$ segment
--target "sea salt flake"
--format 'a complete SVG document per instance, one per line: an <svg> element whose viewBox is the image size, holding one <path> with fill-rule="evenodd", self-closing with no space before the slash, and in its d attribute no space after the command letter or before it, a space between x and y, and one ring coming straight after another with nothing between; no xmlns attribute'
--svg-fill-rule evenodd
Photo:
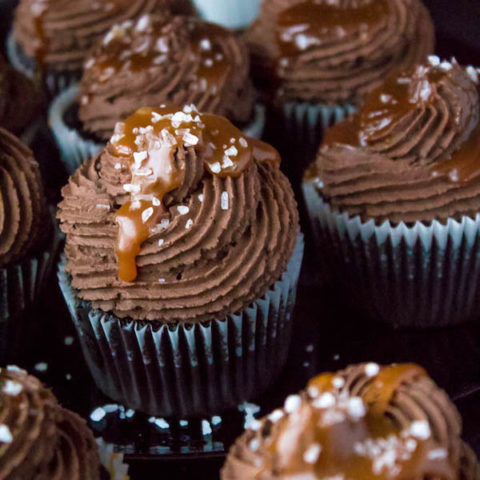
<svg viewBox="0 0 480 480"><path fill-rule="evenodd" d="M410 429L410 434L414 437L421 440L425 440L429 438L431 434L430 426L429 425L427 421L415 421L411 424Z"/></svg>
<svg viewBox="0 0 480 480"><path fill-rule="evenodd" d="M440 69L446 72L451 71L453 67L451 63L446 61L442 62L439 67L441 68Z"/></svg>
<svg viewBox="0 0 480 480"><path fill-rule="evenodd" d="M131 193L139 193L141 189L139 185L131 184L124 184L124 186L123 187L126 192Z"/></svg>
<svg viewBox="0 0 480 480"><path fill-rule="evenodd" d="M25 374L27 373L27 371L17 366L13 365L10 365L6 367L7 371L15 372Z"/></svg>
<svg viewBox="0 0 480 480"><path fill-rule="evenodd" d="M212 433L212 429L210 423L206 420L202 420L202 434L205 436L211 435Z"/></svg>
<svg viewBox="0 0 480 480"><path fill-rule="evenodd" d="M429 55L428 57L428 61L430 64L430 65L435 67L440 65L441 62L439 57L435 55Z"/></svg>
<svg viewBox="0 0 480 480"><path fill-rule="evenodd" d="M288 413L292 413L294 412L300 407L301 403L301 399L299 395L289 395L285 401L284 406L284 410Z"/></svg>
<svg viewBox="0 0 480 480"><path fill-rule="evenodd" d="M213 416L211 420L211 424L214 426L217 426L222 423L222 418L219 416Z"/></svg>
<svg viewBox="0 0 480 480"><path fill-rule="evenodd" d="M219 162L215 162L211 164L210 163L210 168L213 173L219 173L221 170L221 166Z"/></svg>
<svg viewBox="0 0 480 480"><path fill-rule="evenodd" d="M348 400L348 412L350 416L354 419L358 419L363 418L366 414L366 409L362 400L360 397L353 397Z"/></svg>
<svg viewBox="0 0 480 480"><path fill-rule="evenodd" d="M268 419L273 423L275 423L283 417L284 415L283 411L279 409L275 409L268 417Z"/></svg>
<svg viewBox="0 0 480 480"><path fill-rule="evenodd" d="M241 145L243 148L247 148L248 146L248 142L245 138L241 137L239 140L240 147Z"/></svg>
<svg viewBox="0 0 480 480"><path fill-rule="evenodd" d="M315 464L317 461L321 453L322 449L321 445L319 444L313 444L304 452L303 457L304 461L309 464Z"/></svg>
<svg viewBox="0 0 480 480"><path fill-rule="evenodd" d="M153 207L149 207L142 212L142 222L145 223L150 219L154 212Z"/></svg>
<svg viewBox="0 0 480 480"><path fill-rule="evenodd" d="M7 380L2 390L5 394L12 396L16 396L23 390L23 386L19 383L11 380Z"/></svg>
<svg viewBox="0 0 480 480"><path fill-rule="evenodd" d="M158 281L160 283L165 283L165 279L163 278L159 278Z"/></svg>
<svg viewBox="0 0 480 480"><path fill-rule="evenodd" d="M199 194L198 196L198 200L202 203L204 200L204 194Z"/></svg>
<svg viewBox="0 0 480 480"><path fill-rule="evenodd" d="M162 246L164 243L164 239L159 239L158 242L158 246Z"/></svg>
<svg viewBox="0 0 480 480"><path fill-rule="evenodd" d="M476 84L480 83L479 82L479 74L477 70L472 66L471 65L466 67L466 72L472 81Z"/></svg>
<svg viewBox="0 0 480 480"><path fill-rule="evenodd" d="M184 215L189 213L189 207L187 206L181 205L177 207L177 210L179 214Z"/></svg>
<svg viewBox="0 0 480 480"><path fill-rule="evenodd" d="M120 163L116 163L114 166L114 169L118 170L122 169L122 165Z"/></svg>
<svg viewBox="0 0 480 480"><path fill-rule="evenodd" d="M186 223L185 227L187 230L191 228L193 225L193 220L191 219L189 219Z"/></svg>
<svg viewBox="0 0 480 480"><path fill-rule="evenodd" d="M447 451L444 449L434 449L428 453L428 458L434 460L447 458Z"/></svg>
<svg viewBox="0 0 480 480"><path fill-rule="evenodd" d="M367 363L365 366L365 372L368 377L373 377L379 374L380 368L378 364L374 363Z"/></svg>
<svg viewBox="0 0 480 480"><path fill-rule="evenodd" d="M235 146L231 146L225 151L225 155L230 156L237 156L238 154L238 150Z"/></svg>
<svg viewBox="0 0 480 480"><path fill-rule="evenodd" d="M223 191L221 195L221 209L225 211L229 209L229 195L227 191Z"/></svg>
<svg viewBox="0 0 480 480"><path fill-rule="evenodd" d="M170 223L168 219L162 219L159 225L160 225L160 228L165 229L169 226L169 222Z"/></svg>
<svg viewBox="0 0 480 480"><path fill-rule="evenodd" d="M0 442L5 443L10 443L14 440L13 439L11 432L8 426L6 425L0 425Z"/></svg>
<svg viewBox="0 0 480 480"><path fill-rule="evenodd" d="M205 38L200 41L200 46L201 50L211 50L212 46L211 47L211 43L209 39Z"/></svg>
<svg viewBox="0 0 480 480"><path fill-rule="evenodd" d="M254 439L250 442L249 446L251 451L255 452L256 451L259 449L260 444L258 439Z"/></svg>
<svg viewBox="0 0 480 480"><path fill-rule="evenodd" d="M140 163L147 159L148 158L148 154L146 151L142 151L140 152L134 152L133 155L134 156L134 160L136 163Z"/></svg>
<svg viewBox="0 0 480 480"><path fill-rule="evenodd" d="M99 422L106 417L106 412L104 408L100 407L97 407L90 415L90 419L95 422Z"/></svg>
<svg viewBox="0 0 480 480"><path fill-rule="evenodd" d="M345 380L341 377L335 377L332 381L333 386L338 389L342 388L345 384Z"/></svg>
<svg viewBox="0 0 480 480"><path fill-rule="evenodd" d="M330 408L334 406L335 404L335 398L333 394L329 392L326 392L316 398L316 399L313 403L314 407L324 409Z"/></svg>

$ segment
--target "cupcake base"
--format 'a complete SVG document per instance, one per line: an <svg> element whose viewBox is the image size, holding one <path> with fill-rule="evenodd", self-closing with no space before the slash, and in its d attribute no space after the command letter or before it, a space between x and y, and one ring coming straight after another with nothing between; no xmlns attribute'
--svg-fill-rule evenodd
<svg viewBox="0 0 480 480"><path fill-rule="evenodd" d="M300 235L286 271L264 296L253 303L242 312L201 324L185 324L169 325L158 322L147 322L119 319L113 315L92 309L89 303L79 300L65 271L65 263L60 264L59 283L78 332L83 351L92 375L99 389L118 403L154 416L182 418L215 414L258 396L276 380L286 361L291 337L292 314L304 248L303 236Z"/></svg>
<svg viewBox="0 0 480 480"><path fill-rule="evenodd" d="M34 80L39 80L38 68L34 59L27 57L20 45L16 42L12 30L8 36L7 40L6 51L8 59L15 69L19 70L28 77ZM49 98L52 98L73 84L79 81L82 74L81 70L73 71L53 71L44 73L43 83Z"/></svg>
<svg viewBox="0 0 480 480"><path fill-rule="evenodd" d="M364 222L357 216L352 218L348 214L334 211L322 198L313 182L306 182L303 186L304 195L315 235L318 250L322 251L328 274L345 289L356 305L366 311L369 316L395 327L410 327L421 328L442 327L477 320L480 314L480 213L474 218L464 217L460 220L449 219L445 224L435 220L428 224L421 222L394 225L387 221L379 225L372 220Z"/></svg>
<svg viewBox="0 0 480 480"><path fill-rule="evenodd" d="M86 160L98 154L104 147L106 142L88 138L87 133L82 131L78 128L66 121L66 115L73 110L74 103L79 94L79 86L76 84L71 86L54 99L49 109L49 124L55 138L60 151L61 159L70 175ZM265 108L261 105L256 105L254 120L242 131L248 136L256 138L261 138L265 124Z"/></svg>

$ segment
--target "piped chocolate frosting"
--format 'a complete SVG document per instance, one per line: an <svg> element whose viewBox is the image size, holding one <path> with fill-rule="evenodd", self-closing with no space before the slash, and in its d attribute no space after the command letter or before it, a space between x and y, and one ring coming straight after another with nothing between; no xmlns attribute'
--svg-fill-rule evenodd
<svg viewBox="0 0 480 480"><path fill-rule="evenodd" d="M433 55L428 62L394 74L368 96L358 114L334 127L327 132L316 162L313 177L317 176L322 194L335 209L379 221L404 222L440 220L476 215L480 208L480 110L478 88L478 74L473 67L461 68L455 60L442 62Z"/></svg>
<svg viewBox="0 0 480 480"><path fill-rule="evenodd" d="M350 367L335 374L323 374L313 379L304 392L287 398L283 408L276 410L262 420L253 422L248 430L232 447L222 472L222 480L265 480L301 478L311 480L328 478L359 479L475 479L480 471L475 454L461 441L461 420L457 411L444 392L438 388L419 366L406 364L384 367L371 363Z"/></svg>
<svg viewBox="0 0 480 480"><path fill-rule="evenodd" d="M260 85L269 90L275 87L277 96L286 101L307 101L331 104L359 104L366 93L377 87L393 69L406 67L422 61L433 51L434 39L433 25L428 12L420 0L265 0L258 19L246 34L252 52L254 72Z"/></svg>
<svg viewBox="0 0 480 480"><path fill-rule="evenodd" d="M38 164L35 160L32 152L13 135L0 127L0 267L18 261L37 247L49 232L47 217L48 213Z"/></svg>
<svg viewBox="0 0 480 480"><path fill-rule="evenodd" d="M97 39L101 37L111 26L147 13L160 12L175 5L176 0L21 0L15 14L13 33L16 40L21 46L27 56L35 60L38 69L42 70L65 71L81 71L86 55Z"/></svg>
<svg viewBox="0 0 480 480"><path fill-rule="evenodd" d="M29 479L36 480L48 479L63 480L100 480L100 463L97 446L92 433L87 427L84 421L74 413L61 407L51 392L43 386L38 379L15 367L8 367L0 370L0 477L5 480Z"/></svg>
<svg viewBox="0 0 480 480"><path fill-rule="evenodd" d="M243 309L266 292L283 274L295 246L298 227L298 214L290 183L280 171L278 153L266 143L246 137L225 118L211 114L200 113L192 106L181 108L166 107L144 108L116 126L114 135L104 151L78 169L64 189L58 215L66 237L67 271L72 274L72 284L82 299L91 302L94 307L121 317L168 322L197 322L221 317Z"/></svg>
<svg viewBox="0 0 480 480"><path fill-rule="evenodd" d="M85 72L81 82L79 115L85 129L99 137L107 139L111 136L116 122L126 118L142 105L158 105L163 103L186 104L195 104L200 110L225 116L238 125L243 125L251 120L254 106L254 92L249 76L249 59L246 47L233 33L223 28L192 17L164 15L145 15L136 22L128 21L111 29L87 58Z"/></svg>

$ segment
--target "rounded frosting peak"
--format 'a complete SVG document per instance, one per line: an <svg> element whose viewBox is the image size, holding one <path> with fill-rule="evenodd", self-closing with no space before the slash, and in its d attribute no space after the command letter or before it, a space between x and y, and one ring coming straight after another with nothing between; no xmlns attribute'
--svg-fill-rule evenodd
<svg viewBox="0 0 480 480"><path fill-rule="evenodd" d="M86 56L95 41L114 24L152 12L160 12L174 4L176 0L25 0L21 0L15 14L14 27L14 35L16 40L22 47L26 55L34 59L40 69L46 68L59 71L74 71L81 70Z"/></svg>
<svg viewBox="0 0 480 480"><path fill-rule="evenodd" d="M142 105L157 105L163 103L188 104L195 103L199 109L225 116L237 124L247 123L251 119L254 103L254 92L249 77L249 59L246 47L233 33L223 28L192 17L172 15L165 13L161 15L143 15L137 22L128 21L113 27L87 58L84 75L81 83L79 116L87 130L103 138L109 138L117 120L125 118Z"/></svg>
<svg viewBox="0 0 480 480"><path fill-rule="evenodd" d="M100 476L100 462L97 447L93 435L80 417L60 406L51 392L43 386L39 380L16 367L7 367L0 370L0 469L3 480L13 480L21 478L37 480L42 478L77 480L98 480Z"/></svg>
<svg viewBox="0 0 480 480"><path fill-rule="evenodd" d="M222 480L245 479L269 479L307 478L312 480L326 478L363 479L466 479L473 480L479 472L477 458L461 440L461 421L457 411L444 392L438 388L419 366L402 364L385 367L370 363L350 367L337 373L322 374L311 381L304 392L287 398L283 408L276 410L260 421L255 421L243 436L232 447L222 472Z"/></svg>
<svg viewBox="0 0 480 480"><path fill-rule="evenodd" d="M43 239L46 234L45 223L48 214L39 167L33 156L33 153L12 134L0 127L0 266L10 264L19 260L36 247Z"/></svg>
<svg viewBox="0 0 480 480"><path fill-rule="evenodd" d="M427 10L419 0L264 0L259 18L247 33L247 38L251 47L259 82L270 82L274 77L278 88L277 94L285 100L321 102L329 104L360 103L365 94L380 84L385 76L394 69L408 66L424 60L433 50L434 38L433 25Z"/></svg>
<svg viewBox="0 0 480 480"><path fill-rule="evenodd" d="M480 113L477 71L471 67L463 68L455 61L441 61L437 56L430 56L428 62L390 75L381 86L370 93L357 114L327 131L316 162L316 169L322 184L322 193L335 208L346 211L353 215L359 214L364 218L387 219L393 222L455 218L465 215L475 215L480 205L478 200L480 172L479 164L480 154Z"/></svg>
<svg viewBox="0 0 480 480"><path fill-rule="evenodd" d="M78 170L64 189L59 214L62 229L67 235L67 269L73 276L72 284L82 299L92 302L93 306L121 317L172 322L192 322L218 318L242 309L265 293L283 274L295 246L298 224L296 205L290 185L279 169L279 154L267 144L247 137L223 117L208 113L199 113L194 106L162 106L157 108L143 108L116 126L114 135L104 151Z"/></svg>

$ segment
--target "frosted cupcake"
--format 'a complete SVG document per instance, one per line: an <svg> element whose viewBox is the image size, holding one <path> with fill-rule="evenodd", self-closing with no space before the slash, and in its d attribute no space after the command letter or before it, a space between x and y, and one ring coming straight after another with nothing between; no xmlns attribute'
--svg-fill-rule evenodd
<svg viewBox="0 0 480 480"><path fill-rule="evenodd" d="M222 480L283 480L297 478L312 480L330 478L356 479L361 478L396 479L427 479L476 480L480 474L479 464L475 454L461 439L462 425L458 411L448 397L428 376L422 368L415 365L401 364L384 367L371 363L349 367L341 372L323 374L311 380L305 391L287 398L283 408L276 410L262 420L253 422L250 427L237 441L231 449L221 475Z"/></svg>
<svg viewBox="0 0 480 480"><path fill-rule="evenodd" d="M286 358L292 325L291 316L303 250L303 241L299 233L297 208L290 185L279 169L279 155L272 147L246 136L223 117L212 114L201 114L191 106L180 109L172 107L144 108L116 126L114 135L100 155L88 161L77 170L64 189L58 215L67 238L65 251L67 262L60 270L60 284L78 330L90 369L99 388L116 401L152 415L180 417L213 414L259 394L278 377Z"/></svg>
<svg viewBox="0 0 480 480"><path fill-rule="evenodd" d="M99 450L93 434L88 428L84 420L73 412L60 406L51 392L36 378L16 367L0 368L0 461L2 476L5 480L46 478L60 480L99 480L105 478L116 480L127 480L126 465L119 465L113 472L110 465L112 456L106 458L104 444L101 444L101 456L106 459L105 467L101 465Z"/></svg>
<svg viewBox="0 0 480 480"><path fill-rule="evenodd" d="M256 112L253 86L249 78L249 59L246 47L233 33L220 27L189 17L164 14L141 17L136 23L130 21L112 28L87 58L85 72L79 87L74 87L58 97L52 106L50 114L50 122L60 148L64 161L71 172L86 158L99 151L111 137L116 122L127 117L143 105L159 105L167 103L184 104L195 103L200 110L225 116L251 136L260 137L263 129L263 111Z"/></svg>
<svg viewBox="0 0 480 480"><path fill-rule="evenodd" d="M325 128L341 120L359 105L366 94L381 84L386 75L395 69L409 66L424 60L433 51L434 39L433 25L428 12L420 0L341 0L334 2L327 0L264 0L259 18L246 34L253 59L254 74L261 89L274 97L271 100L289 132L288 144L300 163L297 167L300 172L306 167L305 162L313 159Z"/></svg>
<svg viewBox="0 0 480 480"><path fill-rule="evenodd" d="M480 312L478 291L480 284L480 270L476 260L478 247L480 199L479 164L480 155L478 75L472 67L464 69L455 62L442 62L436 57L430 57L429 62L390 76L383 85L369 95L359 114L329 130L317 159L303 185L305 196L318 244L325 258L331 261L331 272L355 302L373 317L396 326L434 327L455 324L477 319Z"/></svg>
<svg viewBox="0 0 480 480"><path fill-rule="evenodd" d="M175 0L123 0L107 1L77 0L73 2L68 0L21 0L15 14L13 29L9 39L8 53L11 63L19 70L32 77L42 77L49 94L53 95L79 80L87 53L98 39L113 25L146 13L161 12Z"/></svg>
<svg viewBox="0 0 480 480"><path fill-rule="evenodd" d="M52 219L48 211L38 164L35 160L31 151L14 136L0 127L0 343L0 362L17 352L18 342L25 328L25 319L23 314L26 308L32 306L39 296L52 269L59 240L54 238Z"/></svg>

